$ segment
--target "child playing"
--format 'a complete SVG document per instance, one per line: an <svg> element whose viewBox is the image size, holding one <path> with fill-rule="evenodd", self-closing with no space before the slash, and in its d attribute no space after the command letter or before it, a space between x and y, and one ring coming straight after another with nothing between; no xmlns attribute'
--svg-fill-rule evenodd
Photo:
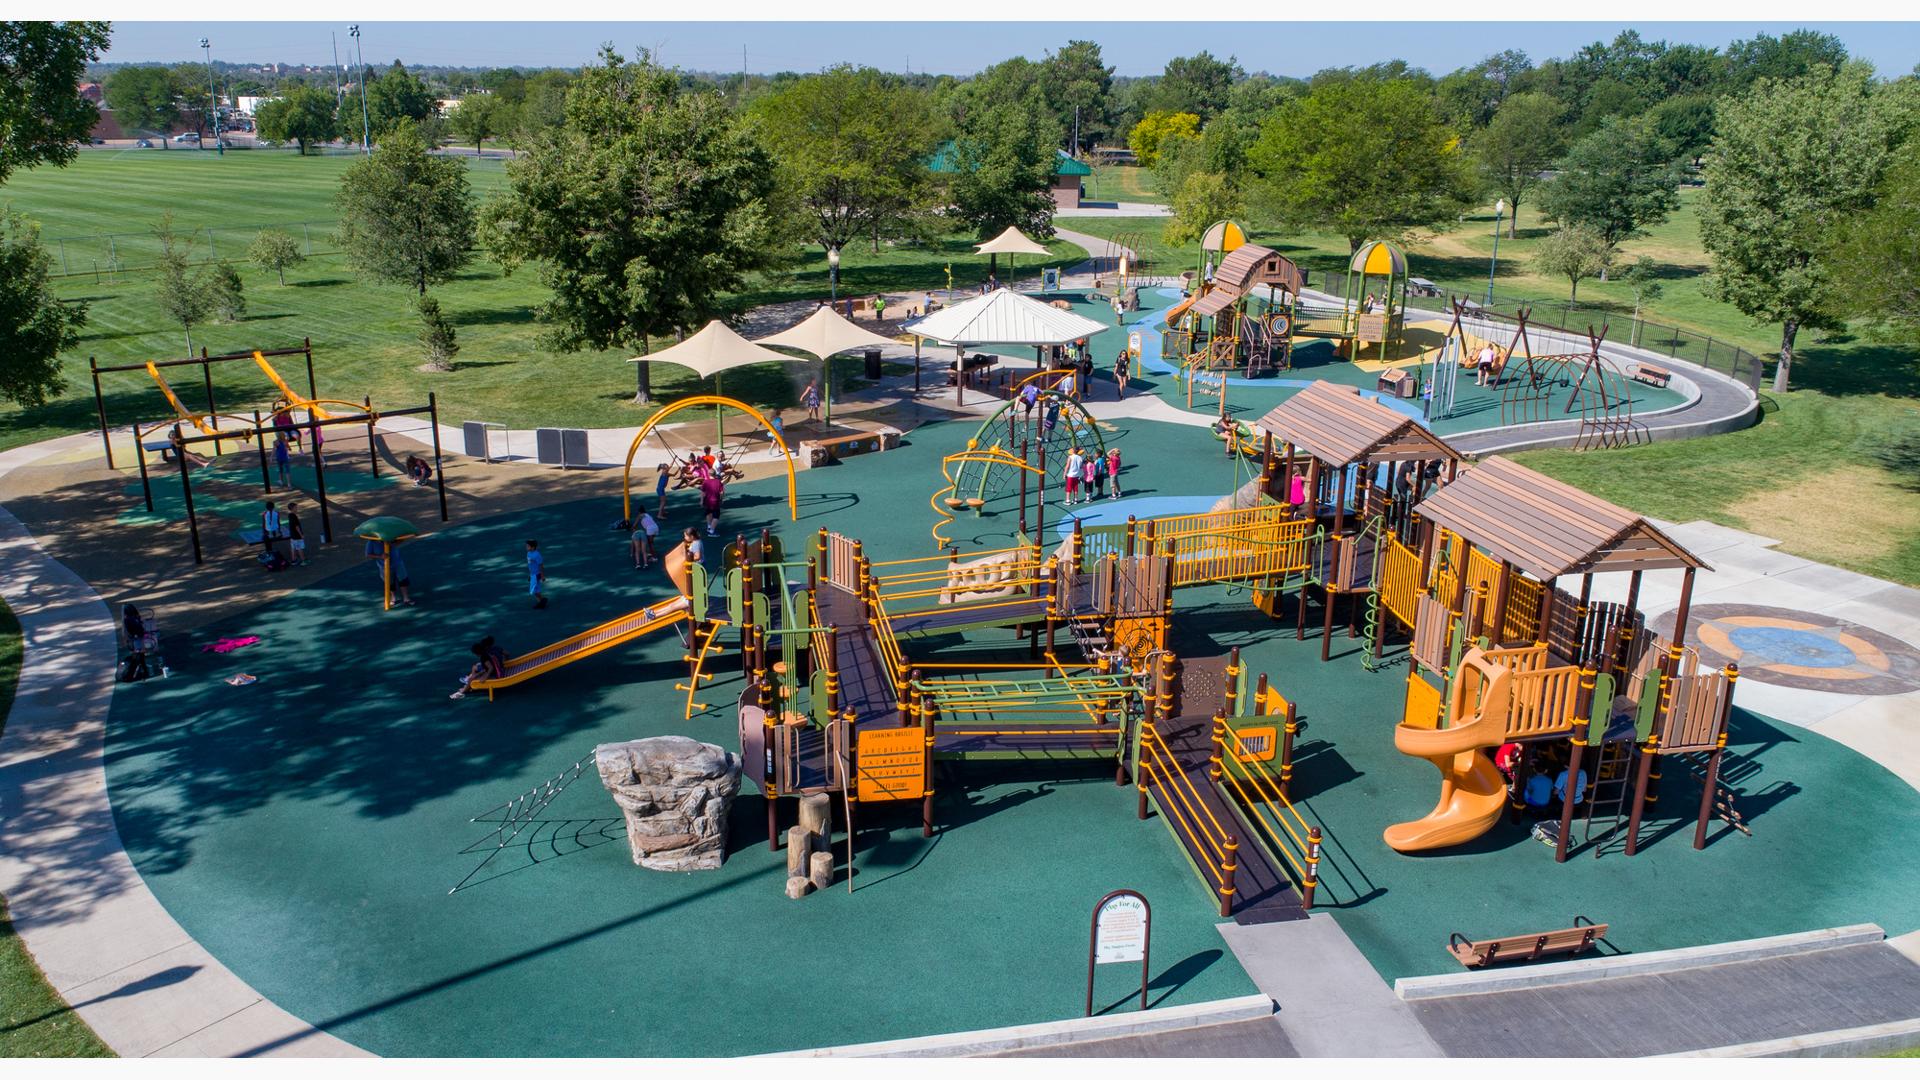
<svg viewBox="0 0 1920 1080"><path fill-rule="evenodd" d="M630 543L635 568L644 568L651 565L656 558L656 543L660 527L654 517L643 509Z"/></svg>
<svg viewBox="0 0 1920 1080"><path fill-rule="evenodd" d="M815 423L820 419L819 412L821 401L821 396L815 381L810 380L801 396L801 401L807 412L808 420Z"/></svg>
<svg viewBox="0 0 1920 1080"><path fill-rule="evenodd" d="M273 458L276 471L281 486L288 489L292 488L290 469L290 453L285 434L276 434L273 450Z"/></svg>
<svg viewBox="0 0 1920 1080"><path fill-rule="evenodd" d="M1083 501L1089 503L1093 501L1101 487L1101 478L1099 474L1105 460L1103 456L1090 452L1083 459L1082 470Z"/></svg>
<svg viewBox="0 0 1920 1080"><path fill-rule="evenodd" d="M1082 470L1082 456L1078 445L1069 450L1063 472L1065 495L1064 505L1071 507L1077 500Z"/></svg>
<svg viewBox="0 0 1920 1080"><path fill-rule="evenodd" d="M505 672L506 652L496 644L493 636L488 636L471 646L470 650L477 659L467 674L460 678L460 689L449 695L451 699L458 700L466 697L471 683L474 679L502 677Z"/></svg>
<svg viewBox="0 0 1920 1080"><path fill-rule="evenodd" d="M1121 451L1117 447L1108 449L1106 457L1106 469L1109 495L1109 499L1120 499L1122 494L1119 479L1121 468Z"/></svg>
<svg viewBox="0 0 1920 1080"><path fill-rule="evenodd" d="M290 544L290 563L301 566L308 566L303 528L293 503L289 502L286 507L283 522Z"/></svg>
<svg viewBox="0 0 1920 1080"><path fill-rule="evenodd" d="M534 609L544 609L548 603L543 591L544 583L544 556L538 549L538 540L529 539L525 542L527 563L529 578L528 588L535 601L533 605Z"/></svg>

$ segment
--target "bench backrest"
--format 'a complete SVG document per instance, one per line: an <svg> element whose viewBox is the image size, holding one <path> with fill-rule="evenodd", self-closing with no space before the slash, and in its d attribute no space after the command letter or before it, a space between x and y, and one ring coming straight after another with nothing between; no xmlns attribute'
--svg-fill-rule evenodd
<svg viewBox="0 0 1920 1080"><path fill-rule="evenodd" d="M1605 937L1609 924L1590 924L1547 932L1467 942L1472 955L1482 964L1515 959L1532 959L1565 952L1583 952Z"/></svg>

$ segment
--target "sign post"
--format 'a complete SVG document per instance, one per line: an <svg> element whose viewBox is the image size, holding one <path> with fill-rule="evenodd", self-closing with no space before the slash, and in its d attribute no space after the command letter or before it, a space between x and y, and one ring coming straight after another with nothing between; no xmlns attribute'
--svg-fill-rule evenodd
<svg viewBox="0 0 1920 1080"><path fill-rule="evenodd" d="M1098 964L1139 962L1141 975L1140 1008L1144 1011L1148 1006L1147 1001L1151 919L1150 906L1143 895L1131 889L1121 889L1109 893L1099 901L1093 911L1089 947L1086 1016L1093 1015L1094 974Z"/></svg>

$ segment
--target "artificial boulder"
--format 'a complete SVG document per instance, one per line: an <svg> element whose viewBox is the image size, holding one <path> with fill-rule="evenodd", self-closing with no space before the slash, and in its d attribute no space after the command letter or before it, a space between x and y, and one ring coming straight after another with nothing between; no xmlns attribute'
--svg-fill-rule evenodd
<svg viewBox="0 0 1920 1080"><path fill-rule="evenodd" d="M654 870L685 871L720 868L725 858L729 810L739 787L740 762L721 747L682 736L662 736L597 746L594 759L602 782L622 811L635 864Z"/></svg>

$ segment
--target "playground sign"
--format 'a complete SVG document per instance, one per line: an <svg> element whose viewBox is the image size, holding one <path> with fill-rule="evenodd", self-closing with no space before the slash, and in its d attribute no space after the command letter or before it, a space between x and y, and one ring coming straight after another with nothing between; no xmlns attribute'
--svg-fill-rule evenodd
<svg viewBox="0 0 1920 1080"><path fill-rule="evenodd" d="M1043 292L1051 292L1058 291L1060 287L1060 273L1059 268L1043 268L1042 286Z"/></svg>
<svg viewBox="0 0 1920 1080"><path fill-rule="evenodd" d="M1385 341L1386 333L1386 315L1382 313L1359 314L1356 321L1356 339L1362 343L1372 343Z"/></svg>
<svg viewBox="0 0 1920 1080"><path fill-rule="evenodd" d="M1141 355L1142 347L1142 336L1140 330L1130 331L1128 337L1128 349L1132 357L1137 358Z"/></svg>
<svg viewBox="0 0 1920 1080"><path fill-rule="evenodd" d="M924 797L926 782L926 736L919 727L862 731L858 734L858 753L857 799L862 802L876 802L918 799Z"/></svg>
<svg viewBox="0 0 1920 1080"><path fill-rule="evenodd" d="M1093 1014L1093 981L1096 964L1139 962L1141 966L1140 1008L1147 1008L1148 971L1151 921L1150 906L1143 895L1133 890L1122 889L1109 893L1099 901L1093 912L1089 947L1086 1015Z"/></svg>

